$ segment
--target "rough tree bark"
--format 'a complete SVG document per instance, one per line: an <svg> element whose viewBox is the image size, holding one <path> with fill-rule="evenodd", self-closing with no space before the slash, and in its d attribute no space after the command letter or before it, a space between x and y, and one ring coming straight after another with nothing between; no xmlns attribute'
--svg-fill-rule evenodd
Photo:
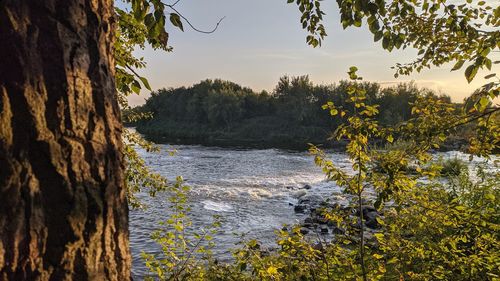
<svg viewBox="0 0 500 281"><path fill-rule="evenodd" d="M130 280L130 257L128 243L128 210L124 185L121 131L114 79L113 40L113 0L0 0L0 280Z"/></svg>

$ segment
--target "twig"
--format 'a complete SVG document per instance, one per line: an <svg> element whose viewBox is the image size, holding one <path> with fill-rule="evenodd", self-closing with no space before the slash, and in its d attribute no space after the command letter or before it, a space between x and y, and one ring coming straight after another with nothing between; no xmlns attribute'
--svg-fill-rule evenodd
<svg viewBox="0 0 500 281"><path fill-rule="evenodd" d="M168 5L172 7L179 3L181 0L178 0L176 1L172 4Z"/></svg>
<svg viewBox="0 0 500 281"><path fill-rule="evenodd" d="M126 68L130 70L133 74L139 78L142 78L135 70L128 65L126 65Z"/></svg>
<svg viewBox="0 0 500 281"><path fill-rule="evenodd" d="M208 31L201 30L197 28L183 15L176 9L173 7L181 0L177 0L174 4L163 4L164 6L169 8L179 15L191 28L197 32L206 34L210 34L215 32L218 28L220 24L225 18L225 16L219 19L219 20L216 24L216 25L212 30Z"/></svg>

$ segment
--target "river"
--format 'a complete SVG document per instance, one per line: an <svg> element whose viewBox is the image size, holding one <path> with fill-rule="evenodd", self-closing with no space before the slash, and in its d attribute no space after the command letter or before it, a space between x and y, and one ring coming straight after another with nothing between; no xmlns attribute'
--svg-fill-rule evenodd
<svg viewBox="0 0 500 281"><path fill-rule="evenodd" d="M235 233L247 233L246 238L256 238L271 246L275 237L274 230L281 228L281 224L291 224L299 222L303 215L294 213L293 206L297 201L297 197L306 193L325 197L334 194L334 199L345 202L346 198L334 183L326 181L324 175L319 168L314 165L313 157L306 152L300 152L271 149L260 150L174 145L160 145L164 149L178 151L173 157L165 153L148 153L139 149L139 153L153 170L170 179L181 175L192 189L189 193L190 216L195 229L206 227L212 220L212 215L220 215L224 221L215 241L217 245L214 252L217 257L225 260L231 256L230 249L235 248L237 242L241 240ZM139 281L147 272L140 254L143 251L150 253L159 253L159 246L149 238L151 233L159 227L158 223L169 216L167 194L161 194L153 198L145 194L138 194L142 201L148 205L147 210L130 210L130 243L133 259L133 277ZM344 154L330 152L329 157L339 166L348 170L351 164ZM466 159L466 155L458 152L443 153L445 157L458 157ZM307 184L313 188L309 189L302 188Z"/></svg>

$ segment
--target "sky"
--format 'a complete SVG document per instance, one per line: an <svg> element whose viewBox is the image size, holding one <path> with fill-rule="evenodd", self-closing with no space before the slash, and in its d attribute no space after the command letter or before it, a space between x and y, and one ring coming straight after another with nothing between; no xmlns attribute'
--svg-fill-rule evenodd
<svg viewBox="0 0 500 281"><path fill-rule="evenodd" d="M225 17L216 31L210 34L205 34L194 31L184 22L184 33L172 26L168 26L170 36L169 43L173 48L173 52L166 52L149 48L135 50L135 54L145 59L147 67L139 72L148 78L153 90L171 87L190 86L202 80L218 78L231 81L258 91L265 90L271 93L281 76L286 75L295 76L308 75L313 82L319 84L331 84L347 78L346 73L350 66L357 66L359 75L366 81L377 82L389 86L402 82L415 81L419 86L430 88L450 96L455 101L461 101L484 83L483 77L490 72L480 71L472 83L468 85L462 70L451 72L452 64L395 79L392 67L397 63L409 62L416 57L416 51L411 49L387 51L383 50L379 42L373 42L373 36L366 27L342 29L335 0L322 1L322 7L326 14L324 22L328 35L320 48L312 48L305 43L306 33L299 22L300 14L295 4L287 4L285 0L181 0L175 7L182 14L198 29L211 30L221 17ZM149 94L143 90L140 96L134 95L128 99L132 106L142 104Z"/></svg>

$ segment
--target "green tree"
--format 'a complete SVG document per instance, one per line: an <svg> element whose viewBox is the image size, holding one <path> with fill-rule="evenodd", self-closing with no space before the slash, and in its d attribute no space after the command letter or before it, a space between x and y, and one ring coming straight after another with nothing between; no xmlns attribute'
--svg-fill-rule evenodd
<svg viewBox="0 0 500 281"><path fill-rule="evenodd" d="M308 76L291 77L285 76L280 78L279 82L274 91L274 95L277 97L278 111L284 118L292 121L293 122L301 123L308 118L310 105L313 101L313 89L314 87Z"/></svg>

